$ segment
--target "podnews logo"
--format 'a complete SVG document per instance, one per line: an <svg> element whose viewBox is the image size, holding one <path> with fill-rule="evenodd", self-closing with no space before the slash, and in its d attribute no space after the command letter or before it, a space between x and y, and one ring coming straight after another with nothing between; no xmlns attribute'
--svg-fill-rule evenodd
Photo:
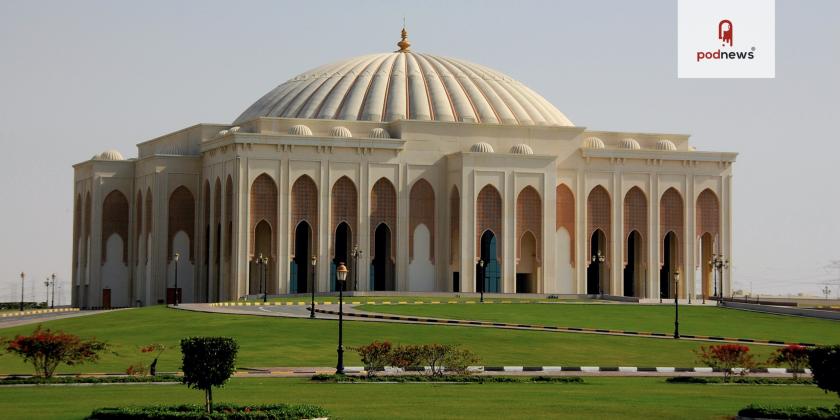
<svg viewBox="0 0 840 420"><path fill-rule="evenodd" d="M751 60L755 59L755 53L756 49L753 45L749 51L726 51L719 48L715 51L696 51L696 61L699 62L705 60ZM734 46L734 27L732 21L728 19L719 20L717 27L717 39L722 42L721 46L725 48Z"/></svg>

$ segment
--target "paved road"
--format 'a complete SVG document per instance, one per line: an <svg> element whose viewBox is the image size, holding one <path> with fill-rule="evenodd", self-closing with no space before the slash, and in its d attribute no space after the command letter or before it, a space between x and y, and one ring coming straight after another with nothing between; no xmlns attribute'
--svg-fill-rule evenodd
<svg viewBox="0 0 840 420"><path fill-rule="evenodd" d="M33 324L62 319L93 315L102 313L111 312L106 310L83 310L84 311L50 313L0 318L0 329L30 324ZM126 309L118 309L121 310L128 310Z"/></svg>

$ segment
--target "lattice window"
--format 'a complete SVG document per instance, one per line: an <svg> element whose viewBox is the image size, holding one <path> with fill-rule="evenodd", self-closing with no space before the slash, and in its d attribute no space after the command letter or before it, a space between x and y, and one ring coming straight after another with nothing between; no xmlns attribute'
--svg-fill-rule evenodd
<svg viewBox="0 0 840 420"><path fill-rule="evenodd" d="M178 231L184 231L187 235L189 239L190 260L194 262L194 247L195 209L195 200L193 194L184 186L179 186L170 196L168 210L168 262L173 256L173 240Z"/></svg>
<svg viewBox="0 0 840 420"><path fill-rule="evenodd" d="M117 233L123 241L123 254L122 258L124 263L128 265L128 243L129 221L129 202L123 193L117 190L113 190L108 194L103 202L102 213L101 259L103 265L106 259L106 253L107 241L113 233Z"/></svg>
<svg viewBox="0 0 840 420"><path fill-rule="evenodd" d="M343 176L333 184L331 195L331 231L334 235L339 224L343 222L348 224L352 235L356 235L357 231L358 211L358 193L355 184L347 176ZM330 254L335 256L335 244L332 240Z"/></svg>
<svg viewBox="0 0 840 420"><path fill-rule="evenodd" d="M457 187L453 187L450 196L450 263L455 265L458 261L460 256L460 195Z"/></svg>
<svg viewBox="0 0 840 420"><path fill-rule="evenodd" d="M481 248L481 237L484 232L489 229L494 233L497 241L497 259L502 260L502 233L502 201L501 196L497 189L491 185L486 185L479 193L476 200L476 258L480 258Z"/></svg>
<svg viewBox="0 0 840 420"><path fill-rule="evenodd" d="M696 236L701 236L705 233L710 233L713 238L718 237L720 228L720 208L718 198L714 192L710 189L706 189L698 196L696 208L697 227Z"/></svg>
<svg viewBox="0 0 840 420"><path fill-rule="evenodd" d="M266 220L271 228L272 235L271 240L271 256L276 255L275 242L274 237L277 224L276 222L277 214L277 201L278 195L276 183L269 175L263 173L252 182L249 200L250 213L249 234L250 238L249 245L249 259L253 259L254 255L256 235L255 230L260 221Z"/></svg>
<svg viewBox="0 0 840 420"><path fill-rule="evenodd" d="M435 260L434 250L435 238L435 196L432 186L424 179L419 179L413 186L410 193L409 224L409 258L413 261L414 251L414 233L417 226L424 223L430 231L430 259L433 264Z"/></svg>
<svg viewBox="0 0 840 420"><path fill-rule="evenodd" d="M646 253L646 248L644 244L648 227L648 210L647 199L642 190L637 187L633 187L626 194L624 200L624 238L625 244L623 247L624 251L623 260L624 265L627 265L629 248L625 245L630 235L634 230L638 232L642 240L640 244L635 245L641 249L641 258L642 262L646 261L645 257Z"/></svg>
<svg viewBox="0 0 840 420"><path fill-rule="evenodd" d="M678 267L681 263L681 243L684 237L684 208L682 196L673 188L669 188L663 195L660 201L660 244L664 244L665 236L670 232L674 232L676 236L677 240L675 257L677 262ZM660 245L660 266L664 264L664 245Z"/></svg>
<svg viewBox="0 0 840 420"><path fill-rule="evenodd" d="M314 250L318 249L317 243L318 233L318 198L317 187L313 180L307 175L301 175L295 182L292 187L291 200L291 226L290 230L291 240L291 254L295 256L295 232L298 225L302 220L308 222L312 230L312 242L309 247Z"/></svg>
<svg viewBox="0 0 840 420"><path fill-rule="evenodd" d="M377 226L381 223L385 223L391 232L390 257L394 258L395 246L396 204L396 192L394 186L388 179L383 177L376 182L373 187L370 196L370 202L371 210L370 222L371 260L375 259L375 231Z"/></svg>
<svg viewBox="0 0 840 420"><path fill-rule="evenodd" d="M517 198L516 217L516 255L518 259L522 259L521 250L521 238L525 232L530 231L534 236L536 242L535 251L536 255L535 259L537 266L541 265L540 253L542 236L542 205L541 198L536 190L530 186L526 186L519 194Z"/></svg>
<svg viewBox="0 0 840 420"><path fill-rule="evenodd" d="M587 201L587 214L588 224L586 254L586 264L588 267L591 262L591 239L594 232L599 229L604 233L606 241L605 246L604 253L607 258L611 247L611 199L608 193L604 187L597 185L589 194Z"/></svg>

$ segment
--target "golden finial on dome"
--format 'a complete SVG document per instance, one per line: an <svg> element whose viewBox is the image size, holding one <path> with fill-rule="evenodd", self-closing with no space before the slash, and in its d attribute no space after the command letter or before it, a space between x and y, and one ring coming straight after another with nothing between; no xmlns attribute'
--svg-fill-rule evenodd
<svg viewBox="0 0 840 420"><path fill-rule="evenodd" d="M409 52L410 50L411 43L407 40L408 33L405 28L405 22L401 31L401 39L402 40L397 43L400 49L396 52Z"/></svg>

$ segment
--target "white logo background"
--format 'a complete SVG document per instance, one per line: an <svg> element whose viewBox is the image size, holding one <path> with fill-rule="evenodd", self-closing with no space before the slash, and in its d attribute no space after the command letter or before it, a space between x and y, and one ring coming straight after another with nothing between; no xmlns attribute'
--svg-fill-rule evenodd
<svg viewBox="0 0 840 420"><path fill-rule="evenodd" d="M775 78L775 0L678 0L678 78ZM750 52L755 46L754 59L707 59L697 60L697 52ZM718 23L725 19L731 20L733 28L733 47L718 39Z"/></svg>

